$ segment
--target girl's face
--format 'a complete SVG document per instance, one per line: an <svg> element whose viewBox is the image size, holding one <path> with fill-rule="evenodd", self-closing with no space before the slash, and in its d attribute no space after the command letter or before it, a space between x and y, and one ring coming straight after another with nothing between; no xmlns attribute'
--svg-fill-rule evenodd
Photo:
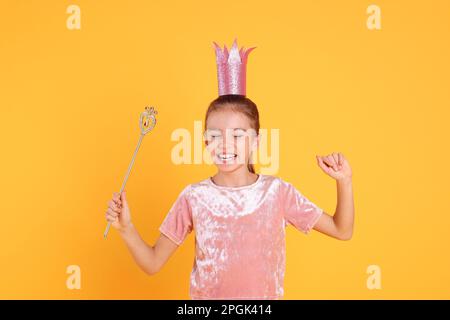
<svg viewBox="0 0 450 320"><path fill-rule="evenodd" d="M213 161L220 171L233 171L247 165L250 159L252 153L257 147L259 139L255 130L251 127L249 119L243 114L239 112L234 112L230 110L213 111L208 117L206 126L205 139L206 146L210 153Z"/></svg>

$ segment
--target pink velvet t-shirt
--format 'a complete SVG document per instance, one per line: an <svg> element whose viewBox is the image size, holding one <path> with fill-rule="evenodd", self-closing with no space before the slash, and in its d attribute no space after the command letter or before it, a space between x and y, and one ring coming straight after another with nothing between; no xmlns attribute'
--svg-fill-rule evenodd
<svg viewBox="0 0 450 320"><path fill-rule="evenodd" d="M289 223L305 234L309 233L324 211L305 197L291 184L275 176L259 174L257 180L249 185L238 187L229 187L216 185L210 177L197 183L190 184L184 188L166 216L159 229L164 234L179 246L191 231L195 229L195 257L190 279L190 295L192 299L281 299L285 293L283 288L285 268L285 229Z"/></svg>

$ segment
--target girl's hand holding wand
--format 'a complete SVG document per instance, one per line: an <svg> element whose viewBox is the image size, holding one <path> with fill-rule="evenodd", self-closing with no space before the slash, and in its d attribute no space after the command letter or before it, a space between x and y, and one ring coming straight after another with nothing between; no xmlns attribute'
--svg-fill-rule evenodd
<svg viewBox="0 0 450 320"><path fill-rule="evenodd" d="M121 194L117 193L118 192L113 193L113 197L108 203L108 208L106 212L106 219L110 224L111 222L113 227L120 231L123 231L131 226L131 214L126 198L126 191L124 190Z"/></svg>

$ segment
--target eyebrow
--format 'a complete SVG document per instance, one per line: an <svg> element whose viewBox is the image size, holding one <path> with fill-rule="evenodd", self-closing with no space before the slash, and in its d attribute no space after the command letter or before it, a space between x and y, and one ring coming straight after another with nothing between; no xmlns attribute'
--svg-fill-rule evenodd
<svg viewBox="0 0 450 320"><path fill-rule="evenodd" d="M235 130L241 130L245 131L249 129L239 128L230 128L228 129ZM220 129L214 128L210 128L206 130L210 131L221 131Z"/></svg>

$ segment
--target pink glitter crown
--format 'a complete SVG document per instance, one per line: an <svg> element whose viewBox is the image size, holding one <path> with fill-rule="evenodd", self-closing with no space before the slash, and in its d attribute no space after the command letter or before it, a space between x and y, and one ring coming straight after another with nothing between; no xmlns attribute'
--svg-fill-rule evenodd
<svg viewBox="0 0 450 320"><path fill-rule="evenodd" d="M219 47L216 42L213 42L215 46L216 54L218 84L219 96L230 94L241 95L246 95L246 67L248 55L255 47L247 49L243 47L238 51L237 39L235 39L229 53L226 46L224 44L224 51Z"/></svg>

